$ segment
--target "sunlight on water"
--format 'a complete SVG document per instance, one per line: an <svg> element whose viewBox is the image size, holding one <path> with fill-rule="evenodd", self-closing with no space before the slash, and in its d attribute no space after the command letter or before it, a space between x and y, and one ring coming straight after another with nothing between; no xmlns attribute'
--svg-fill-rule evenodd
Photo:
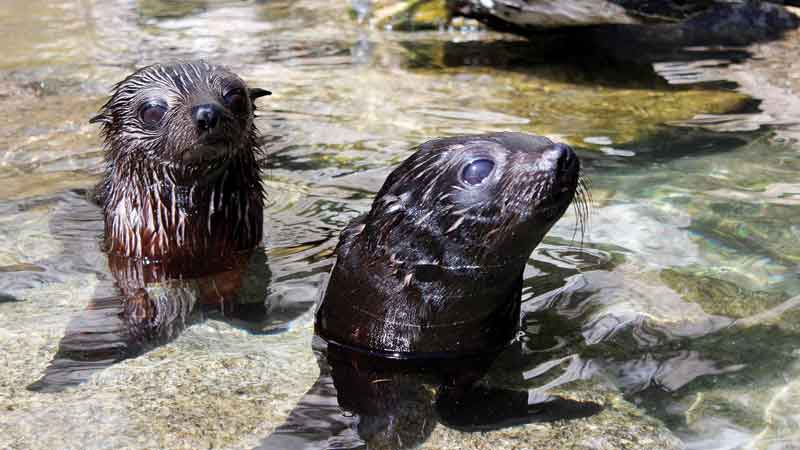
<svg viewBox="0 0 800 450"><path fill-rule="evenodd" d="M522 424L487 434L458 432L457 414L443 406L437 428L427 429L422 448L507 448L494 433L505 435L508 448L571 434L577 443L602 447L634 429L657 446L682 442L688 448L788 448L797 443L800 316L800 137L797 63L782 63L800 47L797 33L760 49L762 58L698 53L690 59L649 62L575 58L550 54L519 39L484 31L389 32L357 24L344 2L320 1L7 1L0 15L4 38L0 75L0 101L6 114L0 128L0 366L0 448L256 447L287 419L320 373L312 348L313 307L330 266L339 230L367 209L387 173L419 143L437 136L506 130L541 134L571 144L581 156L594 201L584 233L574 210L569 210L531 257L525 275L521 340L492 366L485 379L536 398L556 397L606 406L596 417L552 425ZM275 93L259 102L257 125L264 136L267 201L261 282L270 302L269 323L256 331L228 318L206 315L139 356L90 371L84 383L52 394L25 389L44 375L64 336L95 300L114 297L113 279L100 245L103 218L86 196L103 169L98 128L87 124L113 85L137 67L160 61L198 58L228 65L251 84Z"/></svg>

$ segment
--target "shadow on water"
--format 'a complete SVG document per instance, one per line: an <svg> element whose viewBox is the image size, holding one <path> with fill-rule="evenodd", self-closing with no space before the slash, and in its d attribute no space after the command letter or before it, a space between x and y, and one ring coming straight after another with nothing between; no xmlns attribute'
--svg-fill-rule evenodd
<svg viewBox="0 0 800 450"><path fill-rule="evenodd" d="M56 354L40 379L27 388L34 391L53 392L82 383L96 372L125 359L132 358L175 339L191 324L208 319L221 320L251 333L274 333L284 330L289 322L307 310L309 306L302 302L273 305L268 298L271 275L266 255L263 248L210 261L144 262L129 258L102 254L97 232L103 228L99 207L89 201L85 191L65 195L66 204L58 205L52 219L52 232L64 245L64 254L73 259L72 264L96 271L100 282L96 290L97 297L91 300L85 311L70 320ZM63 264L63 261L42 261L43 266ZM111 279L104 271L110 269Z"/></svg>
<svg viewBox="0 0 800 450"><path fill-rule="evenodd" d="M21 301L18 298L8 295L0 293L0 303L8 303Z"/></svg>
<svg viewBox="0 0 800 450"><path fill-rule="evenodd" d="M685 4L677 8L683 17L692 17L682 21L640 25L611 25L579 26L538 29L521 29L501 20L496 23L489 20L489 24L497 29L514 32L529 38L522 40L466 40L462 42L433 42L416 39L400 41L409 55L408 65L412 68L446 69L467 66L475 66L529 73L538 77L575 84L654 89L679 89L681 84L731 89L738 87L733 81L718 79L703 79L703 72L742 63L753 56L747 45L777 39L800 25L800 19L778 6L761 6L759 1L730 4L704 4L693 2L700 9L699 14L690 13ZM526 15L508 4L499 8L509 7L509 15ZM648 8L652 2L637 2L630 8ZM653 63L657 63L659 74L654 70Z"/></svg>
<svg viewBox="0 0 800 450"><path fill-rule="evenodd" d="M727 49L672 49L668 52L642 48L630 55L615 53L619 47L613 46L607 51L587 46L586 37L564 40L554 37L542 41L501 40L493 41L466 41L462 42L444 41L404 41L400 43L408 53L408 67L414 69L443 69L463 67L484 67L528 73L544 78L580 85L596 85L650 89L681 89L670 84L653 69L652 62L664 61L685 65L692 62L707 61L718 67L742 62L752 55L746 50L733 48ZM735 84L720 80L713 83L714 87L734 88Z"/></svg>
<svg viewBox="0 0 800 450"><path fill-rule="evenodd" d="M25 286L37 285L42 282L42 274L47 270L42 267L32 264L21 263L7 266L0 266L0 273L5 279L3 285L5 289L18 289L20 285ZM6 293L0 292L0 303L6 303L22 301L22 300L12 295Z"/></svg>
<svg viewBox="0 0 800 450"><path fill-rule="evenodd" d="M202 271L212 275L198 276L197 272L167 264L145 263L127 258L109 256L111 271L120 295L92 300L85 311L72 319L68 325L57 352L41 379L28 387L35 391L55 391L86 381L94 372L172 341L189 325L207 318L218 318L251 332L269 332L274 325L268 314L269 307L265 302L269 271L263 252L237 255L226 260L216 260Z"/></svg>
<svg viewBox="0 0 800 450"><path fill-rule="evenodd" d="M467 66L478 66L532 73L541 77L576 84L631 87L651 89L676 89L675 82L714 81L708 85L733 89L737 84L724 80L695 80L690 77L700 65L704 68L722 68L745 61L753 55L745 46L758 42L780 38L783 33L796 28L800 22L795 16L775 9L763 11L753 4L723 7L679 23L640 25L614 25L550 28L533 32L515 31L530 39L496 40L437 41L405 40L400 42L409 54L408 65L412 68L446 69ZM654 71L652 63L668 64L673 70L684 69L683 80L670 79L670 83Z"/></svg>
<svg viewBox="0 0 800 450"><path fill-rule="evenodd" d="M489 355L460 359L393 359L339 346L314 337L314 349L320 369L320 377L292 411L284 424L262 442L258 449L349 449L382 448L405 449L414 448L425 442L438 424L464 432L489 431L517 425L584 418L598 413L604 408L599 404L495 386L484 379L498 355ZM504 353L518 353L519 347L513 346Z"/></svg>
<svg viewBox="0 0 800 450"><path fill-rule="evenodd" d="M701 157L732 152L748 145L755 139L765 134L765 130L747 131L735 131L723 133L703 129L677 126L659 126L651 133L634 142L617 144L606 147L601 147L601 151L585 151L581 153L582 161L586 161L589 171L602 170L602 177L619 176L649 170L654 166L687 157ZM753 102L741 112L751 111L758 102Z"/></svg>

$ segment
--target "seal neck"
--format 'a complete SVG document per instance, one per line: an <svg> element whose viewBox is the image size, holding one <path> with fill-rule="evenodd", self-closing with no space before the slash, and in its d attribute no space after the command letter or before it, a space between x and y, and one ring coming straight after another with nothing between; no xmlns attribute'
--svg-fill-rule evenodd
<svg viewBox="0 0 800 450"><path fill-rule="evenodd" d="M350 267L347 255L334 266L329 283L338 289L327 289L317 312L316 331L321 337L339 344L381 352L401 358L410 358L416 355L437 358L447 354L459 355L492 352L509 344L516 337L519 325L522 284L522 267L510 267L494 270L469 269L437 266L439 271L431 274L429 266L419 270L420 278L415 278L415 272L396 272L382 264L360 267Z"/></svg>
<svg viewBox="0 0 800 450"><path fill-rule="evenodd" d="M506 274L515 267L523 267L529 257L507 258L500 263L492 264L480 264L448 265L425 263L417 263L409 266L414 279L420 282L431 282L438 281L444 283L462 282L475 283L484 286L491 286L508 278Z"/></svg>
<svg viewBox="0 0 800 450"><path fill-rule="evenodd" d="M179 183L171 167L143 160L122 160L109 164L103 184L106 248L112 254L152 261L213 256L219 256L254 248L261 241L263 224L263 190L259 169L252 152L241 152L214 179L201 178L195 183Z"/></svg>

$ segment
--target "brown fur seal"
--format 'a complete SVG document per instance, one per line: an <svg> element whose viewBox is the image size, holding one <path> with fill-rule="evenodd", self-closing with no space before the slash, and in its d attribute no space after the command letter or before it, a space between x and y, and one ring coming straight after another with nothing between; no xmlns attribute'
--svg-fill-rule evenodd
<svg viewBox="0 0 800 450"><path fill-rule="evenodd" d="M140 69L117 84L111 97L91 123L101 123L106 150L104 177L98 194L103 206L107 251L118 255L149 260L211 257L254 248L262 239L263 190L256 156L261 152L256 140L257 132L253 122L254 99L270 93L261 89L252 89L228 69L203 62L164 64L156 64Z"/></svg>
<svg viewBox="0 0 800 450"><path fill-rule="evenodd" d="M254 251L262 239L263 191L257 157L260 152L255 125L253 100L270 92L249 87L228 69L203 62L150 65L137 71L117 84L111 97L91 123L101 123L106 148L104 176L97 193L102 208L108 264L114 279L113 294L101 281L99 298L93 298L85 311L71 320L55 356L41 379L28 387L32 390L53 391L82 382L98 370L176 338L184 328L212 313L220 313L222 318L250 331L260 331L269 320L265 298L269 273L263 252ZM73 247L70 252L78 259L93 250ZM61 213L60 228L73 219L71 212Z"/></svg>
<svg viewBox="0 0 800 450"><path fill-rule="evenodd" d="M336 253L336 261L316 316L316 332L326 340L343 346L365 349L394 357L430 357L479 353L499 349L512 341L518 330L523 269L532 251L569 206L579 188L580 161L567 145L554 143L545 138L518 133L497 133L432 140L419 146L418 150L391 173L376 197L370 212L354 221L343 231Z"/></svg>

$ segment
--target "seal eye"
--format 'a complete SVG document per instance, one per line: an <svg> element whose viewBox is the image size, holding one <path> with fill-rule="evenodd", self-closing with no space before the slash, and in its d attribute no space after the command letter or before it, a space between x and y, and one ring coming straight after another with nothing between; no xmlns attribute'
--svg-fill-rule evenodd
<svg viewBox="0 0 800 450"><path fill-rule="evenodd" d="M140 117L143 123L148 126L154 126L158 124L164 115L167 109L165 103L158 101L150 101L141 108Z"/></svg>
<svg viewBox="0 0 800 450"><path fill-rule="evenodd" d="M238 114L246 112L246 98L243 89L234 89L223 96L223 101L226 107Z"/></svg>
<svg viewBox="0 0 800 450"><path fill-rule="evenodd" d="M470 185L477 185L483 182L483 180L490 175L495 165L493 161L486 159L478 159L470 163L463 169L462 178L464 182Z"/></svg>

